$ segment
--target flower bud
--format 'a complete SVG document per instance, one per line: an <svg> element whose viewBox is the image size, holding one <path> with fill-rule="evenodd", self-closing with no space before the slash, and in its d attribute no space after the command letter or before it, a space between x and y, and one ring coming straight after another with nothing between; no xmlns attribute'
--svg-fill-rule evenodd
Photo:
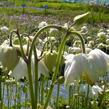
<svg viewBox="0 0 109 109"><path fill-rule="evenodd" d="M17 64L19 60L19 59L16 49L12 47L4 45L1 45L0 48L0 61L3 67L6 68L8 69L6 70L13 70L14 68Z"/></svg>

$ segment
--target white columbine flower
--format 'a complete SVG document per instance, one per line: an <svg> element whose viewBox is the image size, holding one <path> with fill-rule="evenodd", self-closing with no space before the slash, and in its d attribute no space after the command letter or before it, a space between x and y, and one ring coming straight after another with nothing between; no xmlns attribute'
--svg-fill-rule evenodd
<svg viewBox="0 0 109 109"><path fill-rule="evenodd" d="M87 68L88 63L87 65L86 55L84 54L79 54L77 55L72 55L74 56L70 55L69 54L69 58L67 57L68 60L65 61L65 70L64 74L65 80L65 84L69 84L73 83L75 79L79 79L81 77L79 76L83 74L81 73L87 72L87 70L88 66Z"/></svg>
<svg viewBox="0 0 109 109"><path fill-rule="evenodd" d="M93 50L89 53L88 59L89 69L88 76L90 77L91 81L95 82L99 77L100 76L102 76L105 72L106 74L107 69L107 65L106 61L104 57L104 55L102 55L100 51L97 49Z"/></svg>
<svg viewBox="0 0 109 109"><path fill-rule="evenodd" d="M14 69L15 70L11 71L10 76L15 78L16 81L17 79L17 81L23 77L25 76L26 78L28 74L27 73L27 66L23 59L21 57L18 63Z"/></svg>
<svg viewBox="0 0 109 109"><path fill-rule="evenodd" d="M4 26L0 28L0 29L2 32L6 32L10 30L9 29L7 26Z"/></svg>
<svg viewBox="0 0 109 109"><path fill-rule="evenodd" d="M89 86L91 85L85 84L80 84L79 93L85 96L86 97L87 97L87 90L90 90L88 92L89 92L88 95L89 98L95 98L96 97L97 98L99 94L102 94L103 90L102 88L97 85ZM89 88L90 89L88 89L88 88Z"/></svg>
<svg viewBox="0 0 109 109"><path fill-rule="evenodd" d="M38 27L39 29L43 27L49 25L44 21L43 21L39 23Z"/></svg>
<svg viewBox="0 0 109 109"><path fill-rule="evenodd" d="M84 25L81 29L81 33L85 34L88 33L88 29L86 25Z"/></svg>
<svg viewBox="0 0 109 109"><path fill-rule="evenodd" d="M104 32L100 32L96 35L100 38L103 37L106 37L106 33Z"/></svg>
<svg viewBox="0 0 109 109"><path fill-rule="evenodd" d="M106 42L106 44L109 44L109 39L107 39Z"/></svg>
<svg viewBox="0 0 109 109"><path fill-rule="evenodd" d="M68 23L65 23L63 27L66 29L70 28L69 27Z"/></svg>
<svg viewBox="0 0 109 109"><path fill-rule="evenodd" d="M69 54L69 58L68 59L68 54L65 62L65 70L64 74L65 80L65 84L69 84L74 83L72 82L76 79L79 79L80 77L84 77L84 78L88 83L92 85L93 84L94 84L99 77L105 74L108 69L107 69L109 61L109 56L105 53L102 51L98 49L95 49L93 50L87 54L70 55Z"/></svg>
<svg viewBox="0 0 109 109"><path fill-rule="evenodd" d="M97 85L93 85L92 88L92 93L94 96L98 96L98 94L102 94L103 90L102 88Z"/></svg>
<svg viewBox="0 0 109 109"><path fill-rule="evenodd" d="M57 33L58 31L58 29L54 28L50 28L49 34L53 33Z"/></svg>
<svg viewBox="0 0 109 109"><path fill-rule="evenodd" d="M27 70L28 72L27 67L27 65L23 59L21 57L19 61L19 62L14 69L10 75L11 77L15 77L15 78L17 81L21 78L25 76L28 80L28 75L27 77L28 73ZM50 75L49 74L48 75L49 71L48 69L42 60L40 60L38 64L38 77L39 79L41 74L42 74L46 76ZM34 71L34 56L32 56L32 60L31 65L32 76L34 77L33 73Z"/></svg>
<svg viewBox="0 0 109 109"><path fill-rule="evenodd" d="M69 53L71 53L75 54L76 52L76 54L81 52L81 48L79 47L69 47L68 50Z"/></svg>

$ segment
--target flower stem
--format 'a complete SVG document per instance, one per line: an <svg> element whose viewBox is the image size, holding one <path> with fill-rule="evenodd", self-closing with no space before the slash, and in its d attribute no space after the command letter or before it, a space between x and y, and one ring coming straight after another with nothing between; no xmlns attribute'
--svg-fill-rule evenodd
<svg viewBox="0 0 109 109"><path fill-rule="evenodd" d="M57 86L57 92L56 105L56 109L59 109L59 97L60 87L60 83L58 83Z"/></svg>
<svg viewBox="0 0 109 109"><path fill-rule="evenodd" d="M68 37L69 32L67 32L62 41L59 48L59 55L57 57L57 62L56 60L57 64L56 62L56 67L55 71L53 75L52 81L49 92L48 93L47 99L44 106L44 109L46 109L48 105L49 101L50 98L54 87L54 83L59 70L59 66L61 61L61 57L62 57L65 44L65 43L67 39L67 35Z"/></svg>
<svg viewBox="0 0 109 109"><path fill-rule="evenodd" d="M27 65L28 71L29 83L29 88L31 101L32 109L36 109L35 98L33 88L33 84L31 72L31 62L28 62Z"/></svg>
<svg viewBox="0 0 109 109"><path fill-rule="evenodd" d="M30 48L28 59L28 65L27 63L28 70L29 84L30 88L29 91L30 89L31 101L32 105L32 109L36 109L35 102L38 101L34 99L36 99L34 95L33 86L32 82L31 69L31 60L32 52L34 49L34 48L36 41L37 37L41 34L40 33L46 29L51 28L55 28L63 30L66 30L64 29L60 26L52 25L49 26L46 26L41 29L36 33L31 45ZM22 49L22 51L23 51L23 50ZM24 53L23 54L24 56Z"/></svg>
<svg viewBox="0 0 109 109"><path fill-rule="evenodd" d="M77 37L78 35L79 40L80 38L82 48L82 52L85 53L86 53L85 48L85 44L84 40L82 36L79 32L75 31L71 31L71 33L76 35Z"/></svg>
<svg viewBox="0 0 109 109"><path fill-rule="evenodd" d="M44 103L44 77L42 75L41 87L41 105L45 104Z"/></svg>
<svg viewBox="0 0 109 109"><path fill-rule="evenodd" d="M0 67L0 109L2 109L2 69Z"/></svg>
<svg viewBox="0 0 109 109"><path fill-rule="evenodd" d="M35 63L35 68L34 66L35 70L35 76L34 74L35 78L35 82L34 86L35 90L35 97L36 109L37 109L38 99L38 88L39 90L38 83L38 61L37 54L35 46L34 47L34 51Z"/></svg>

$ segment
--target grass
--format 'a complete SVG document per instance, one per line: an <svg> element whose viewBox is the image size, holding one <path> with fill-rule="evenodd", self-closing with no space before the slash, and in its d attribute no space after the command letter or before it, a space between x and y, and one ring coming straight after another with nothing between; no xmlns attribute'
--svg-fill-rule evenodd
<svg viewBox="0 0 109 109"><path fill-rule="evenodd" d="M101 6L92 5L92 6L84 4L72 3L50 2L42 2L34 1L34 2L23 0L24 1L14 0L9 0L9 2L11 2L17 6L17 7L23 5L21 4L26 4L25 12L26 14L37 15L49 15L59 17L64 19L65 18L69 17L69 19L73 19L73 17L79 14L86 13L84 12L90 11L91 13L89 17L88 15L87 22L93 23L97 22L98 23L103 23L101 22L108 23L109 21L109 13L108 8ZM3 12L3 14L12 15L14 14L19 15L23 13L23 9L21 7L20 9L18 8L11 9L4 7L5 8L0 8L1 15ZM45 5L48 5L48 10L47 8L45 12L45 9L42 9ZM42 8L40 9L42 10L38 9L38 8Z"/></svg>

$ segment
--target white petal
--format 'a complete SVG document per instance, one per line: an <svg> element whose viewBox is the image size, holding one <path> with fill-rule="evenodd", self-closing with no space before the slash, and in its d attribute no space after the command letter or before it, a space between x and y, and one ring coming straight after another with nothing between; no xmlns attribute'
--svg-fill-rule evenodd
<svg viewBox="0 0 109 109"><path fill-rule="evenodd" d="M100 95L103 91L104 90L97 85L93 85L92 88L92 94L96 96L98 96L99 93Z"/></svg>
<svg viewBox="0 0 109 109"><path fill-rule="evenodd" d="M41 28L48 25L45 21L43 21L39 23L38 28Z"/></svg>
<svg viewBox="0 0 109 109"><path fill-rule="evenodd" d="M73 56L71 61L67 62L65 65L65 71L64 75L65 79L65 84L70 84L76 79L80 78L80 77L82 74L83 73L87 71L87 62L88 62L86 58L86 55L84 54L78 54L80 55Z"/></svg>
<svg viewBox="0 0 109 109"><path fill-rule="evenodd" d="M10 76L12 77L16 77L15 78L17 81L23 77L23 76L27 77L27 66L23 59L21 57L19 61L19 62L15 68L14 69Z"/></svg>
<svg viewBox="0 0 109 109"><path fill-rule="evenodd" d="M94 82L100 77L98 76L101 76L106 73L107 69L107 64L105 58L105 54L101 52L103 51L96 49L94 50L92 50L89 54L88 58L89 66L89 70L88 74L91 80Z"/></svg>

